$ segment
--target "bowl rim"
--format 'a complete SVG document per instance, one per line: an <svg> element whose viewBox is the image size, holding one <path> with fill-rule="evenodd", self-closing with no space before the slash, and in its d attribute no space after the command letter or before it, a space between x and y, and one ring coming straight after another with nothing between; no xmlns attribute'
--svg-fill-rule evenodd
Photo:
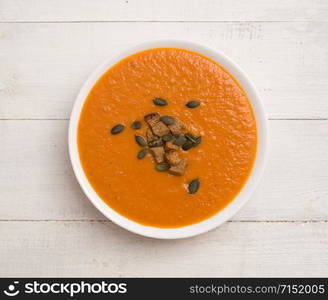
<svg viewBox="0 0 328 300"><path fill-rule="evenodd" d="M249 199L251 195L254 191L263 173L267 157L267 119L265 113L263 104L256 88L245 72L233 61L220 51L211 48L197 43L185 40L165 39L160 40L146 41L122 51L116 55L112 56L94 70L85 82L80 90L74 103L69 122L68 137L69 156L76 177L83 191L94 206L105 216L113 222L131 232L148 237L162 239L176 239L190 237L206 232L219 226L225 222L238 212ZM237 196L222 210L213 216L198 223L182 227L174 228L161 228L143 225L127 218L115 211L101 199L92 187L87 178L83 170L79 157L77 141L77 131L81 111L85 101L90 91L99 78L111 67L124 58L134 53L153 48L181 48L197 52L215 61L225 68L237 81L244 90L248 97L253 109L257 125L257 130L258 138L256 158L251 172L247 181Z"/></svg>

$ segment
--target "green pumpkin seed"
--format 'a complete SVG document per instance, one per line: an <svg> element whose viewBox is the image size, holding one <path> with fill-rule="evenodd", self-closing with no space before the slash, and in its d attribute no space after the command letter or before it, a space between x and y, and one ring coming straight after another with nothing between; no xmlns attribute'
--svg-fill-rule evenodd
<svg viewBox="0 0 328 300"><path fill-rule="evenodd" d="M197 142L193 143L193 147L197 147L202 141L202 137L200 136L196 138L195 141Z"/></svg>
<svg viewBox="0 0 328 300"><path fill-rule="evenodd" d="M190 182L188 186L188 190L189 194L195 194L198 190L200 186L200 182L198 178L197 178L195 179L194 179Z"/></svg>
<svg viewBox="0 0 328 300"><path fill-rule="evenodd" d="M192 100L188 102L187 101L186 106L189 108L193 108L191 109L198 107L200 104L200 102L195 100Z"/></svg>
<svg viewBox="0 0 328 300"><path fill-rule="evenodd" d="M172 140L174 136L170 133L166 134L162 136L162 140L166 142L169 141L171 141Z"/></svg>
<svg viewBox="0 0 328 300"><path fill-rule="evenodd" d="M135 121L131 124L131 128L137 130L141 128L141 122L139 121Z"/></svg>
<svg viewBox="0 0 328 300"><path fill-rule="evenodd" d="M154 104L158 106L166 106L168 104L166 100L161 98L154 98L153 101Z"/></svg>
<svg viewBox="0 0 328 300"><path fill-rule="evenodd" d="M168 170L170 167L170 165L166 163L159 163L161 164L157 164L155 168L156 170L160 172L164 172Z"/></svg>
<svg viewBox="0 0 328 300"><path fill-rule="evenodd" d="M174 124L175 120L173 117L169 116L161 116L160 118L160 122L161 121L166 125L170 125Z"/></svg>
<svg viewBox="0 0 328 300"><path fill-rule="evenodd" d="M160 147L164 145L162 144L164 144L162 139L158 139L158 140L151 141L148 143L149 147Z"/></svg>
<svg viewBox="0 0 328 300"><path fill-rule="evenodd" d="M116 125L112 128L110 132L111 132L111 134L115 135L120 133L124 130L125 126L121 124L117 124L119 125Z"/></svg>
<svg viewBox="0 0 328 300"><path fill-rule="evenodd" d="M146 146L147 144L145 140L142 136L136 135L135 136L135 140L138 145L142 147Z"/></svg>
<svg viewBox="0 0 328 300"><path fill-rule="evenodd" d="M182 149L185 151L187 151L193 147L193 143L189 140L188 140L183 144Z"/></svg>
<svg viewBox="0 0 328 300"><path fill-rule="evenodd" d="M187 133L186 135L185 133L185 137L193 143L196 143L196 137L189 133Z"/></svg>
<svg viewBox="0 0 328 300"><path fill-rule="evenodd" d="M181 135L179 135L173 143L174 145L181 146L186 143L187 139L186 138L182 133Z"/></svg>
<svg viewBox="0 0 328 300"><path fill-rule="evenodd" d="M137 157L139 160L144 158L148 152L148 149L146 148L141 149L138 153L137 156Z"/></svg>

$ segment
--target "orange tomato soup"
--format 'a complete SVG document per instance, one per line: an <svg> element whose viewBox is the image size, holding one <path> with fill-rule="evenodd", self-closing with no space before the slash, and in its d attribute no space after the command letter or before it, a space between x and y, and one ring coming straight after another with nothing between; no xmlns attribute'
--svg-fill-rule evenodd
<svg viewBox="0 0 328 300"><path fill-rule="evenodd" d="M85 173L90 183L101 199L121 215L144 225L166 228L175 228L200 222L214 215L230 203L240 191L249 177L256 156L257 140L256 122L251 105L244 91L232 76L217 63L202 55L182 49L170 48L156 48L137 53L124 59L109 69L97 82L88 96L81 113L78 130L78 144L80 159ZM188 164L185 174L179 177L155 170L152 156L148 154L144 159L138 160L136 156L141 147L134 142L134 134L144 135L146 127L143 117L152 111L178 118L187 126L189 131L202 136L202 142L199 146L182 153ZM194 178L199 178L201 184L197 193L192 195L187 192L187 183ZM111 128L118 123L126 125L122 134L110 135ZM167 100L168 106L155 106L152 100L155 96ZM193 99L200 101L201 105L194 109L189 109L184 104ZM131 129L131 123L136 120L142 121L142 128L138 130Z"/></svg>

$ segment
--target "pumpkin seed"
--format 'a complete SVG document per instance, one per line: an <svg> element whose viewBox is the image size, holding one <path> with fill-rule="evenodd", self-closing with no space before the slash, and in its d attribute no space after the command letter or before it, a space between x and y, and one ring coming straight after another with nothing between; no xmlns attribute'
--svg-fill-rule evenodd
<svg viewBox="0 0 328 300"><path fill-rule="evenodd" d="M138 145L142 147L146 146L147 144L145 140L142 136L136 135L135 136L135 140Z"/></svg>
<svg viewBox="0 0 328 300"><path fill-rule="evenodd" d="M137 130L141 128L141 122L139 121L135 121L131 124L131 128Z"/></svg>
<svg viewBox="0 0 328 300"><path fill-rule="evenodd" d="M175 120L173 117L169 116L161 116L160 118L160 122L161 121L166 125L170 125L174 124Z"/></svg>
<svg viewBox="0 0 328 300"><path fill-rule="evenodd" d="M174 136L170 133L166 134L162 136L163 141L167 142L168 141L172 140Z"/></svg>
<svg viewBox="0 0 328 300"><path fill-rule="evenodd" d="M115 135L120 133L124 130L125 126L121 124L117 124L119 125L116 125L112 128L110 132L111 132L111 134Z"/></svg>
<svg viewBox="0 0 328 300"><path fill-rule="evenodd" d="M170 165L166 163L160 163L156 165L155 169L160 172L164 172L168 170L170 167Z"/></svg>
<svg viewBox="0 0 328 300"><path fill-rule="evenodd" d="M188 140L183 144L182 148L185 152L186 151L192 148L193 147L193 143L189 140Z"/></svg>
<svg viewBox="0 0 328 300"><path fill-rule="evenodd" d="M200 136L196 138L195 141L197 142L193 143L193 147L197 147L202 141L202 137Z"/></svg>
<svg viewBox="0 0 328 300"><path fill-rule="evenodd" d="M198 190L200 186L200 182L198 178L197 178L195 179L194 179L190 182L188 186L188 190L189 194L195 194Z"/></svg>
<svg viewBox="0 0 328 300"><path fill-rule="evenodd" d="M186 136L185 137L193 143L196 143L196 136L195 138L192 134L188 133L184 135Z"/></svg>
<svg viewBox="0 0 328 300"><path fill-rule="evenodd" d="M173 143L174 145L181 146L186 143L187 139L186 138L182 133L181 135L179 135Z"/></svg>
<svg viewBox="0 0 328 300"><path fill-rule="evenodd" d="M141 149L138 153L137 156L137 157L139 160L144 158L148 152L148 149L146 148Z"/></svg>
<svg viewBox="0 0 328 300"><path fill-rule="evenodd" d="M159 147L163 146L163 141L162 139L158 139L158 140L151 141L148 143L149 147Z"/></svg>
<svg viewBox="0 0 328 300"><path fill-rule="evenodd" d="M161 98L154 98L153 101L154 104L158 106L166 106L168 104L166 100Z"/></svg>
<svg viewBox="0 0 328 300"><path fill-rule="evenodd" d="M192 100L188 102L187 101L186 106L189 108L193 108L191 109L198 107L200 104L200 102L195 100Z"/></svg>

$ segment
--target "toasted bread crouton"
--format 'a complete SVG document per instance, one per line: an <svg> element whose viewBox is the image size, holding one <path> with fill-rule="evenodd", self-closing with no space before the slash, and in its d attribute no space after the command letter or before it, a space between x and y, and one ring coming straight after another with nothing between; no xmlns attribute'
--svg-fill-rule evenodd
<svg viewBox="0 0 328 300"><path fill-rule="evenodd" d="M164 162L164 156L165 152L163 147L152 147L154 148L150 148L150 150L156 162L156 163L160 163Z"/></svg>
<svg viewBox="0 0 328 300"><path fill-rule="evenodd" d="M153 134L152 130L149 128L148 128L146 132L146 137L147 143L151 142L157 139L159 138L157 136Z"/></svg>
<svg viewBox="0 0 328 300"><path fill-rule="evenodd" d="M166 134L170 133L170 131L168 127L162 122L160 120L160 114L158 113L150 113L144 117L144 119L147 123L151 129L154 134L161 137L162 136Z"/></svg>
<svg viewBox="0 0 328 300"><path fill-rule="evenodd" d="M167 161L171 166L175 166L179 164L180 163L182 159L179 154L178 151L171 150L167 152L166 151L165 156Z"/></svg>
<svg viewBox="0 0 328 300"><path fill-rule="evenodd" d="M155 125L151 126L151 128L154 134L161 137L166 134L170 133L170 131L168 127L163 123L159 121Z"/></svg>
<svg viewBox="0 0 328 300"><path fill-rule="evenodd" d="M160 118L160 114L158 113L151 113L144 116L144 118L145 122L151 127L152 127L157 123L158 123Z"/></svg>
<svg viewBox="0 0 328 300"><path fill-rule="evenodd" d="M173 124L169 125L168 126L170 130L173 134L179 134L183 133L186 128L185 124L179 120L180 119L175 118L175 122Z"/></svg>
<svg viewBox="0 0 328 300"><path fill-rule="evenodd" d="M173 150L179 150L180 148L180 147L176 145L171 141L169 141L165 143L165 149L166 151Z"/></svg>
<svg viewBox="0 0 328 300"><path fill-rule="evenodd" d="M180 159L182 160L175 166L171 166L169 170L167 171L171 174L177 176L182 176L185 172L187 165L186 161L184 159Z"/></svg>

